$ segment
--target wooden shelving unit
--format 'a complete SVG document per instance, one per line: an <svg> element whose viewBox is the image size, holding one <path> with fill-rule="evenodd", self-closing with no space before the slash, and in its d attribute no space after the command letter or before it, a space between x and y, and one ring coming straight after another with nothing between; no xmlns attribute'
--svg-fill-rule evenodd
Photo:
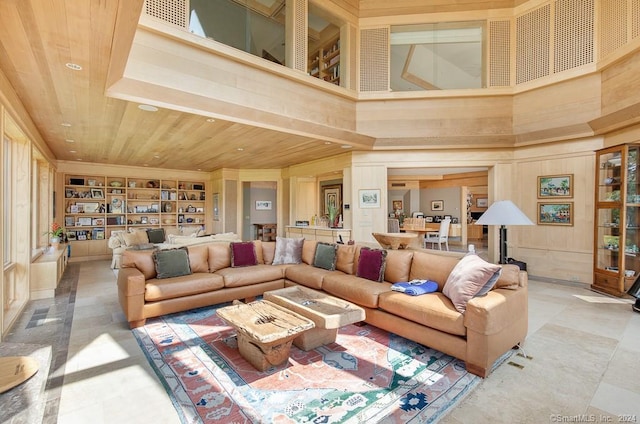
<svg viewBox="0 0 640 424"><path fill-rule="evenodd" d="M638 169L640 154L640 144L629 144L602 149L596 152L596 173L594 236L594 273L592 289L612 295L622 296L640 274L640 173Z"/></svg>
<svg viewBox="0 0 640 424"><path fill-rule="evenodd" d="M309 75L326 81L336 85L340 85L340 41L339 34L336 34L317 49L312 52L309 57L308 70Z"/></svg>
<svg viewBox="0 0 640 424"><path fill-rule="evenodd" d="M72 258L102 256L111 254L106 243L113 230L181 227L192 226L205 227L206 187L203 181L166 180L123 177L64 174L64 225L71 248Z"/></svg>

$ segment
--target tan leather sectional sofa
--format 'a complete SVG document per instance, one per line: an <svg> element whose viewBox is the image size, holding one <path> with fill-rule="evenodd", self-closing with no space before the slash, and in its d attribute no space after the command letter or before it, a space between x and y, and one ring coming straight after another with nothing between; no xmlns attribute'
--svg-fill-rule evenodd
<svg viewBox="0 0 640 424"><path fill-rule="evenodd" d="M332 271L314 267L313 262L317 242L304 240L301 264L271 265L275 252L275 242L254 241L258 265L232 268L229 243L215 243L187 247L192 274L158 280L151 251L128 251L123 252L122 265L118 277L119 300L131 328L144 325L146 318L241 299L251 299L267 291L297 284L323 291L357 304L365 309L367 323L410 339L465 361L468 372L484 377L488 376L495 361L513 347L524 341L527 333L528 313L527 274L512 265L504 265L498 284L512 287L492 289L487 295L471 299L464 314L459 312L441 290L459 259L422 250L387 250L384 282L375 282L355 276L361 247L354 245L338 245L336 270ZM419 296L411 296L391 290L392 283L420 278L436 281L439 287L437 292Z"/></svg>

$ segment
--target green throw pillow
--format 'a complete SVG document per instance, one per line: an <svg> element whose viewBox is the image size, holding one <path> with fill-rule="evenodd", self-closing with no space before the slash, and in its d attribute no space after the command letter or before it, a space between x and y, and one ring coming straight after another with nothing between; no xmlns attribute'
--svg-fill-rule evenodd
<svg viewBox="0 0 640 424"><path fill-rule="evenodd" d="M338 246L335 244L326 243L322 242L317 242L316 249L314 257L313 266L333 271L336 267L337 254L337 250Z"/></svg>
<svg viewBox="0 0 640 424"><path fill-rule="evenodd" d="M158 250L153 253L153 258L157 274L157 278L161 279L188 275L192 274L190 266L187 248L182 248L167 250Z"/></svg>

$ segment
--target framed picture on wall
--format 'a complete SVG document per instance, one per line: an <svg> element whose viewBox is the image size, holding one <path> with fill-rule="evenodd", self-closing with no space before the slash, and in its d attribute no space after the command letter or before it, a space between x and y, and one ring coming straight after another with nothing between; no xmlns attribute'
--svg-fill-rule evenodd
<svg viewBox="0 0 640 424"><path fill-rule="evenodd" d="M342 185L332 185L330 186L324 186L322 189L323 193L323 197L322 199L323 203L322 208L324 215L329 215L329 206L332 205L336 207L340 210L341 208L341 197Z"/></svg>
<svg viewBox="0 0 640 424"><path fill-rule="evenodd" d="M402 211L403 209L403 204L402 200L394 200L392 203L393 210L396 211Z"/></svg>
<svg viewBox="0 0 640 424"><path fill-rule="evenodd" d="M538 176L538 198L569 198L573 197L573 174L567 174L563 175L558 175Z"/></svg>
<svg viewBox="0 0 640 424"><path fill-rule="evenodd" d="M488 206L488 199L486 198L477 198L476 201L476 207L481 208L487 208Z"/></svg>
<svg viewBox="0 0 640 424"><path fill-rule="evenodd" d="M380 208L380 201L381 193L380 189L363 189L359 191L359 204L360 208Z"/></svg>
<svg viewBox="0 0 640 424"><path fill-rule="evenodd" d="M538 214L537 225L554 225L573 226L573 202L555 203L546 203L540 202L538 205Z"/></svg>
<svg viewBox="0 0 640 424"><path fill-rule="evenodd" d="M255 206L256 210L271 210L272 208L272 201L260 200L255 202Z"/></svg>
<svg viewBox="0 0 640 424"><path fill-rule="evenodd" d="M431 210L434 211L440 211L444 210L444 201L442 200L433 200L435 201L431 201Z"/></svg>

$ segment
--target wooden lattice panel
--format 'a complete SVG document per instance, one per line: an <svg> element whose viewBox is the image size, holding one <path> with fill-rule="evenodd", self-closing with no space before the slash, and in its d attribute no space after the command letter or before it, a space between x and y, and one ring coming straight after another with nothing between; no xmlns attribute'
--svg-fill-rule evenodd
<svg viewBox="0 0 640 424"><path fill-rule="evenodd" d="M516 84L520 84L550 75L550 62L549 58L550 46L550 4L545 5L527 12L516 19Z"/></svg>
<svg viewBox="0 0 640 424"><path fill-rule="evenodd" d="M511 79L510 75L511 71L511 39L510 30L511 22L507 20L490 21L488 26L489 30L489 87L503 87L511 85Z"/></svg>
<svg viewBox="0 0 640 424"><path fill-rule="evenodd" d="M144 6L144 13L148 15L169 23L173 24L185 29L188 29L188 0L146 0Z"/></svg>
<svg viewBox="0 0 640 424"><path fill-rule="evenodd" d="M389 91L389 60L390 56L389 49L390 36L388 27L382 28L364 29L360 31L360 92L373 91Z"/></svg>
<svg viewBox="0 0 640 424"><path fill-rule="evenodd" d="M631 22L632 28L631 35L634 39L640 36L640 0L631 0Z"/></svg>
<svg viewBox="0 0 640 424"><path fill-rule="evenodd" d="M307 0L295 0L293 6L294 8L293 12L294 16L294 41L295 45L294 50L294 68L301 71L306 72L307 70L307 41L308 37L307 24Z"/></svg>
<svg viewBox="0 0 640 424"><path fill-rule="evenodd" d="M600 24L599 33L600 58L603 58L625 44L627 41L628 22L627 7L627 0L600 0L600 13L599 20Z"/></svg>
<svg viewBox="0 0 640 424"><path fill-rule="evenodd" d="M595 0L557 0L555 4L554 23L554 74L594 62L594 22Z"/></svg>

